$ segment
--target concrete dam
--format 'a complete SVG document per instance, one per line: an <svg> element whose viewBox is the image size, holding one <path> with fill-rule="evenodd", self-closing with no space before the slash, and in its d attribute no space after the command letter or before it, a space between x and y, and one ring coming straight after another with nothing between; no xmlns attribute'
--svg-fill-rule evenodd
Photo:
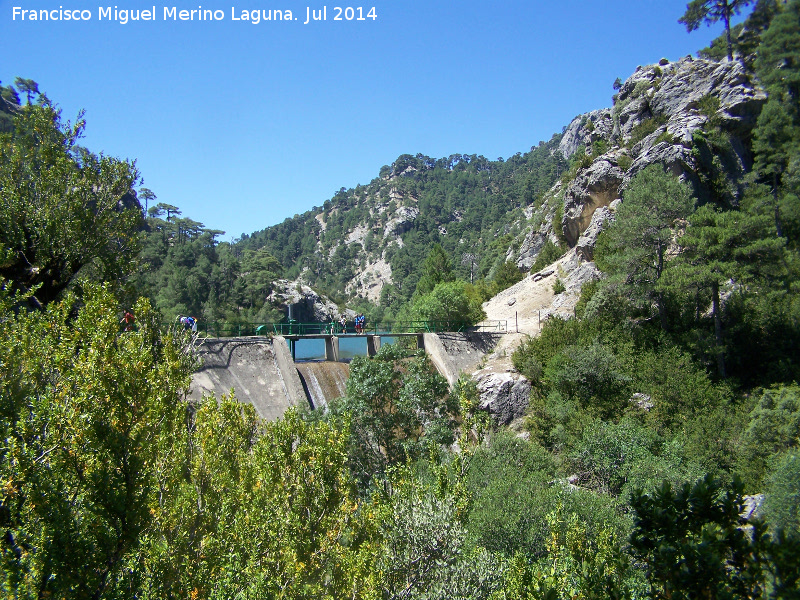
<svg viewBox="0 0 800 600"><path fill-rule="evenodd" d="M272 338L260 337L207 339L196 347L202 364L194 374L190 389L190 397L198 401L205 395L220 396L234 390L237 400L251 404L262 418L272 421L280 418L288 408L305 406L314 409L326 408L329 401L344 395L346 382L349 375L349 363L329 359L339 353L331 347L332 354L327 361L294 362L287 340L279 335ZM419 346L424 347L434 365L452 387L460 373L474 370L484 355L495 346L499 333L467 333L419 334ZM379 341L369 348L371 355Z"/></svg>

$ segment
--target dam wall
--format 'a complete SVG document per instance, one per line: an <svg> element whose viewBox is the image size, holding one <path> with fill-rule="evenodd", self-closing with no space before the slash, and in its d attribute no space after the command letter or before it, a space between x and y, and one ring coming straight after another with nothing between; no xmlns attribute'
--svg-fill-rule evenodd
<svg viewBox="0 0 800 600"><path fill-rule="evenodd" d="M329 360L294 363L286 338L278 336L273 338L259 337L207 339L196 348L202 364L193 376L189 396L198 401L205 395L221 396L233 390L238 401L251 403L262 418L272 421L279 419L288 408L306 406L316 409L325 409L330 401L343 396L349 372L349 363ZM424 348L434 365L452 387L462 372L472 372L478 368L482 359L495 345L502 334L474 332L426 334L419 334L418 345ZM368 341L368 353L374 353L380 346L380 337Z"/></svg>
<svg viewBox="0 0 800 600"><path fill-rule="evenodd" d="M238 401L251 403L262 418L273 421L281 417L289 407L308 405L308 400L285 339L281 337L269 338L254 337L250 338L226 338L206 340L196 348L203 365L194 373L190 389L190 398L200 400L204 394L218 397L233 390Z"/></svg>
<svg viewBox="0 0 800 600"><path fill-rule="evenodd" d="M342 362L318 361L296 363L297 371L309 402L313 409L326 409L329 402L345 395L346 382L349 375L349 364Z"/></svg>
<svg viewBox="0 0 800 600"><path fill-rule="evenodd" d="M451 388L455 385L461 373L474 371L478 368L484 356L492 350L503 334L482 332L456 332L452 333L424 333L424 349L434 365L442 376L446 378Z"/></svg>

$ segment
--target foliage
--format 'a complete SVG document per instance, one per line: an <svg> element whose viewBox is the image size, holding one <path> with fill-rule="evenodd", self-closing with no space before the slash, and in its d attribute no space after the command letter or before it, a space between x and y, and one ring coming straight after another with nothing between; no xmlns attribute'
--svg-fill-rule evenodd
<svg viewBox="0 0 800 600"><path fill-rule="evenodd" d="M110 281L132 271L138 248L136 230L141 220L140 209L132 190L139 176L133 163L104 156L97 156L78 145L85 128L83 115L79 114L74 124L62 122L60 111L43 95L37 104L28 104L15 112L13 132L0 134L0 213L4 214L0 227L0 276L11 282L14 289L36 292L28 297L28 302L40 308L59 297L65 290L76 285L77 280Z"/></svg>
<svg viewBox="0 0 800 600"><path fill-rule="evenodd" d="M413 318L417 320L445 322L460 325L477 323L485 318L480 299L468 293L468 284L460 281L438 284L431 293L416 299L412 305L410 311Z"/></svg>
<svg viewBox="0 0 800 600"><path fill-rule="evenodd" d="M632 148L646 137L653 133L665 124L667 120L667 116L658 116L643 120L632 129L630 136L627 142L628 147Z"/></svg>
<svg viewBox="0 0 800 600"><path fill-rule="evenodd" d="M778 456L773 469L767 478L766 483L764 510L766 518L773 530L779 530L790 536L800 537L800 452L795 448Z"/></svg>
<svg viewBox="0 0 800 600"><path fill-rule="evenodd" d="M560 294L566 291L566 286L560 278L556 278L553 284L552 289L553 293L556 295Z"/></svg>
<svg viewBox="0 0 800 600"><path fill-rule="evenodd" d="M794 597L785 595L798 580L797 564L788 561L796 560L799 544L784 538L772 539L764 533L763 525L755 521L750 532L742 531L739 514L743 511L742 485L736 480L727 488L708 476L692 484L686 483L676 491L666 482L651 495L635 494L631 505L635 512L634 529L630 541L634 556L645 563L653 598L693 598L699 595L712 598L759 598L770 585L774 590L768 597Z"/></svg>
<svg viewBox="0 0 800 600"><path fill-rule="evenodd" d="M352 484L347 466L347 432L325 423L307 423L290 410L278 423L261 423L252 407L228 398L206 400L198 407L180 439L161 483L163 499L152 508L157 523L137 563L145 598L177 597L190 589L198 597L335 598L345 596L362 597L372 578L361 568L370 564L375 542L370 521L362 521L357 527L356 504L351 498Z"/></svg>
<svg viewBox="0 0 800 600"><path fill-rule="evenodd" d="M0 478L3 482L2 503L2 589L17 597L38 597L42 594L58 597L115 597L112 585L154 521L150 508L157 500L162 452L184 419L184 409L181 402L192 364L180 338L159 335L159 319L145 300L135 304L138 331L120 333L118 305L108 289L89 286L76 319L72 316L74 297L49 305L46 313L13 313L10 306L19 299L3 291L0 297L0 337L3 345L0 366L3 442L0 452Z"/></svg>
<svg viewBox="0 0 800 600"><path fill-rule="evenodd" d="M683 251L671 270L668 285L681 289L710 290L711 294L717 368L719 376L726 377L720 294L720 288L732 279L743 286L759 278L779 277L784 266L782 261L784 241L769 234L769 221L758 215L752 215L739 211L717 211L707 205L698 209L689 220L689 226L679 241Z"/></svg>
<svg viewBox="0 0 800 600"><path fill-rule="evenodd" d="M494 291L494 295L510 287L523 279L524 275L520 269L516 265L513 261L505 261L497 271L494 276Z"/></svg>
<svg viewBox="0 0 800 600"><path fill-rule="evenodd" d="M564 252L562 247L552 242L552 240L548 237L536 258L535 262L531 268L530 272L533 273L539 272L560 258Z"/></svg>
<svg viewBox="0 0 800 600"><path fill-rule="evenodd" d="M730 21L733 16L738 15L741 9L751 4L754 0L692 0L687 6L686 12L678 21L685 25L688 32L696 31L703 22L710 26L722 19L725 27L728 59L733 61L733 47L731 39L731 30Z"/></svg>
<svg viewBox="0 0 800 600"><path fill-rule="evenodd" d="M511 556L517 551L523 550L528 554L541 552L538 526L543 524L531 511L546 484L555 474L555 464L551 456L542 448L514 437L510 433L498 432L491 437L488 445L477 449L470 462L466 483L474 498L468 521L468 529L475 543L491 551Z"/></svg>
<svg viewBox="0 0 800 600"><path fill-rule="evenodd" d="M447 383L435 370L424 353L419 353L411 359L405 359L405 352L395 345L384 345L375 357L355 357L351 363L345 396L331 405L331 412L334 417L348 419L350 424L349 465L364 490L375 477L380 477L388 467L421 457L431 442L448 446L455 441L454 431L459 410L458 399L448 394Z"/></svg>
<svg viewBox="0 0 800 600"><path fill-rule="evenodd" d="M624 201L618 209L614 224L601 234L608 237L605 245L601 246L599 261L622 286L634 301L653 303L657 306L662 328L668 329L666 302L663 291L659 287L659 281L666 267L666 255L673 238L673 231L678 220L688 217L695 205L689 185L681 182L659 165L651 165L635 176L624 193ZM602 248L613 248L613 253L604 255Z"/></svg>
<svg viewBox="0 0 800 600"><path fill-rule="evenodd" d="M616 357L607 347L597 341L589 345L569 346L547 363L544 372L544 378L552 388L558 391L562 396L577 400L581 406L606 418L612 415L620 413L623 407L622 400L627 390L630 379L623 371Z"/></svg>
<svg viewBox="0 0 800 600"><path fill-rule="evenodd" d="M587 538L587 528L574 513L565 514L560 503L547 517L550 533L547 540L547 556L534 563L526 563L523 556L519 553L513 557L506 572L504 590L491 598L499 599L514 599L571 600L577 598L631 598L631 589L628 582L629 568L628 557L622 552L611 528L603 528L595 540Z"/></svg>
<svg viewBox="0 0 800 600"><path fill-rule="evenodd" d="M695 479L703 472L695 465L685 465L671 447L652 430L631 419L623 419L618 423L595 421L584 430L580 440L572 451L572 462L582 484L599 492L627 498L637 489L651 490L665 480L676 484Z"/></svg>
<svg viewBox="0 0 800 600"><path fill-rule="evenodd" d="M454 280L452 269L451 262L441 245L435 243L422 268L422 275L417 283L415 295L422 296L431 293L438 284L449 282Z"/></svg>
<svg viewBox="0 0 800 600"><path fill-rule="evenodd" d="M794 385L763 390L749 416L749 423L744 432L740 454L740 471L746 478L746 482L754 489L760 489L771 457L797 447L800 434L800 388Z"/></svg>

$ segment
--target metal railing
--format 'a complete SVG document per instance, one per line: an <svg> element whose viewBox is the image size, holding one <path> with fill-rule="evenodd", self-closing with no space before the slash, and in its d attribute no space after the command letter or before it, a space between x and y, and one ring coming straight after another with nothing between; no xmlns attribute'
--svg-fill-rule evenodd
<svg viewBox="0 0 800 600"><path fill-rule="evenodd" d="M343 327L339 323L259 322L226 323L221 322L206 322L198 321L197 332L204 337L242 337L278 335L286 336L357 335L354 324L350 323ZM503 333L507 331L507 321L486 321L474 326L462 321L435 320L437 321L397 321L390 323L377 323L366 326L360 331L361 335L408 335L415 334L472 331L495 332Z"/></svg>

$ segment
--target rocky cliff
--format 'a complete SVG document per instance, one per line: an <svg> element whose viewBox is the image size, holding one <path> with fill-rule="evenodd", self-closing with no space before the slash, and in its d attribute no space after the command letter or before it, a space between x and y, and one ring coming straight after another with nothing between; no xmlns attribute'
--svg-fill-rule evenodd
<svg viewBox="0 0 800 600"><path fill-rule="evenodd" d="M529 218L541 224L527 230L516 259L518 266L529 269L548 237L555 242L560 241L551 221L559 216L563 240L570 247L578 247L582 256L590 260L597 235L613 215L614 202L618 200L631 178L651 163L661 164L692 183L699 198L706 197L709 192L704 186L704 170L719 169L732 185L732 202L738 201L736 184L750 167L752 160L747 151L752 131L766 95L751 79L740 62L718 62L688 57L673 63L663 60L658 64L638 68L622 85L612 107L577 116L566 129L557 149L577 167L572 178L565 177L552 188L541 205L529 211ZM723 140L722 147L711 147L704 137L713 129Z"/></svg>

